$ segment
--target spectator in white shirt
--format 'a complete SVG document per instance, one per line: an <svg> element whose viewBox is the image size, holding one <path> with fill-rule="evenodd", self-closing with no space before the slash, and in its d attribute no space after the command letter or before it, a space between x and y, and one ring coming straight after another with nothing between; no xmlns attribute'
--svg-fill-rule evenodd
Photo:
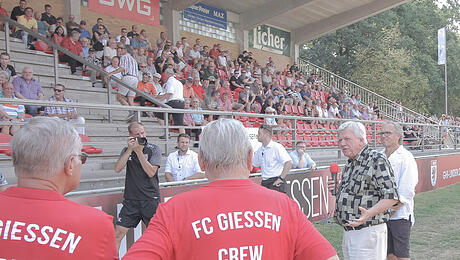
<svg viewBox="0 0 460 260"><path fill-rule="evenodd" d="M190 51L189 50L187 61L189 64L195 60L198 59L200 59L201 55L199 49L199 45L197 44L196 43Z"/></svg>
<svg viewBox="0 0 460 260"><path fill-rule="evenodd" d="M280 144L272 141L273 130L272 127L264 124L259 127L258 134L258 141L262 143L262 145L256 152L252 162L254 167L261 167L262 175L262 186L284 193L286 193L286 185L285 178L292 166L292 160L284 147Z"/></svg>
<svg viewBox="0 0 460 260"><path fill-rule="evenodd" d="M168 182L175 181L189 180L196 179L201 179L205 177L199 165L198 161L198 157L197 153L189 149L190 141L190 136L186 134L180 134L178 137L178 151L172 153L168 156L165 167L165 177Z"/></svg>
<svg viewBox="0 0 460 260"><path fill-rule="evenodd" d="M392 167L399 196L399 200L397 204L390 209L390 219L387 223L388 233L388 247L387 251L389 260L404 259L410 259L409 251L410 247L410 229L414 222L414 204L415 188L418 182L418 171L416 162L412 154L402 146L403 138L403 129L397 122L384 122L380 133L382 142L385 147L383 152L388 159Z"/></svg>
<svg viewBox="0 0 460 260"><path fill-rule="evenodd" d="M298 142L296 145L296 149L294 150L289 154L292 160L293 164L292 168L297 169L307 168L312 169L316 169L316 164L306 152L306 146L305 142Z"/></svg>

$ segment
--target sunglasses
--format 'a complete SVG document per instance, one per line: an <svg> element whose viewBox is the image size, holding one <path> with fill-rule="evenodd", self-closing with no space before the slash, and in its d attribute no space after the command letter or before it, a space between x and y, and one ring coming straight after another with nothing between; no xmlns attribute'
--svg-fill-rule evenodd
<svg viewBox="0 0 460 260"><path fill-rule="evenodd" d="M60 92L58 93L65 91L62 89L54 89L54 92Z"/></svg>
<svg viewBox="0 0 460 260"><path fill-rule="evenodd" d="M378 134L381 136L388 136L394 133L392 132L379 132Z"/></svg>
<svg viewBox="0 0 460 260"><path fill-rule="evenodd" d="M88 154L84 152L83 152L79 155L72 155L75 156L79 157L80 160L82 164L85 164L88 158Z"/></svg>

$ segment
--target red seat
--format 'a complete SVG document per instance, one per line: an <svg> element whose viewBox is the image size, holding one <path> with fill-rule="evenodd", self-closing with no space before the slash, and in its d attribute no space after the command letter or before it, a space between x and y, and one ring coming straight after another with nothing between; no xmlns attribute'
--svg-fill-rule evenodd
<svg viewBox="0 0 460 260"><path fill-rule="evenodd" d="M325 147L327 144L325 137L325 136L320 135L318 138L319 142L320 141L319 145L322 147Z"/></svg>
<svg viewBox="0 0 460 260"><path fill-rule="evenodd" d="M305 135L303 139L305 141L306 147L311 147L312 145L311 140L312 142L312 140L311 136Z"/></svg>
<svg viewBox="0 0 460 260"><path fill-rule="evenodd" d="M300 106L298 106L297 109L299 111L299 115L303 115L301 116L305 115L305 112L304 107Z"/></svg>
<svg viewBox="0 0 460 260"><path fill-rule="evenodd" d="M84 152L88 154L99 154L103 152L102 148L97 148L92 145L86 144L84 144L82 148L82 152ZM91 142L89 137L88 136L83 134L79 134L81 139L82 143L87 143Z"/></svg>
<svg viewBox="0 0 460 260"><path fill-rule="evenodd" d="M292 115L293 115L292 107L290 105L286 105L284 106L285 110L285 114Z"/></svg>
<svg viewBox="0 0 460 260"><path fill-rule="evenodd" d="M292 114L295 115L299 115L299 112L297 106L293 105L291 106Z"/></svg>
<svg viewBox="0 0 460 260"><path fill-rule="evenodd" d="M243 124L245 127L252 127L252 126L251 122L247 121L244 121Z"/></svg>
<svg viewBox="0 0 460 260"><path fill-rule="evenodd" d="M311 137L312 142L312 146L314 147L318 147L319 145L319 140L318 136L314 135Z"/></svg>
<svg viewBox="0 0 460 260"><path fill-rule="evenodd" d="M11 147L10 149L9 143L12 137L12 136L8 134L4 134L0 133L0 153L2 153L6 155L11 156L12 152L11 151Z"/></svg>

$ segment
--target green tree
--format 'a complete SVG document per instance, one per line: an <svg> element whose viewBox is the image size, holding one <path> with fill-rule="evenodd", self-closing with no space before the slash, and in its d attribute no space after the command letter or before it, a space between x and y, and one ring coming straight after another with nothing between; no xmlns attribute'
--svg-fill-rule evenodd
<svg viewBox="0 0 460 260"><path fill-rule="evenodd" d="M442 113L444 109L444 66L437 65L437 29L447 26L447 53L449 112L453 114L460 114L460 94L460 43L456 32L458 30L456 21L460 19L460 2L453 0L448 0L446 5L440 8L434 0L414 0L407 3L331 33L308 43L301 49L300 57L321 66L376 92L396 101L404 97L402 104L419 112ZM381 80L377 85L377 79Z"/></svg>

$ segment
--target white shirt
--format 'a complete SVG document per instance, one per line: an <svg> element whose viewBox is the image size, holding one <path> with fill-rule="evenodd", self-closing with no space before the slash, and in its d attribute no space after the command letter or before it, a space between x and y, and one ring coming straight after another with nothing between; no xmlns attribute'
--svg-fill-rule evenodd
<svg viewBox="0 0 460 260"><path fill-rule="evenodd" d="M220 65L226 67L227 65L227 60L225 56L218 56L218 60Z"/></svg>
<svg viewBox="0 0 460 260"><path fill-rule="evenodd" d="M105 68L105 71L109 73L119 68L120 67L114 68L113 66L109 65L109 66ZM115 74L112 75L115 77L121 79L122 77L122 76L121 72L119 72Z"/></svg>
<svg viewBox="0 0 460 260"><path fill-rule="evenodd" d="M179 151L174 152L168 155L165 167L165 173L168 172L172 175L175 181L180 181L193 175L199 172L202 172L199 165L198 161L198 157L197 153L189 149L184 155L179 155Z"/></svg>
<svg viewBox="0 0 460 260"><path fill-rule="evenodd" d="M418 170L416 162L412 154L401 145L397 150L392 153L388 159L391 165L393 170L399 196L399 199L403 204L395 213L390 219L393 220L400 219L404 219L408 220L410 215L411 217L412 225L415 220L413 211L414 205L415 188L418 182ZM381 152L385 155L385 150Z"/></svg>
<svg viewBox="0 0 460 260"><path fill-rule="evenodd" d="M198 59L202 56L201 55L199 51L196 51L192 49L189 51L189 55L188 60L197 59Z"/></svg>
<svg viewBox="0 0 460 260"><path fill-rule="evenodd" d="M283 170L285 163L292 160L288 153L282 145L271 140L266 147L262 146L257 150L254 156L252 164L256 167L261 167L262 173L262 179L265 180L274 177L280 176Z"/></svg>
<svg viewBox="0 0 460 260"><path fill-rule="evenodd" d="M173 76L171 76L167 81L165 84L165 92L167 93L171 93L172 95L168 100L168 101L175 100L179 100L184 101L183 94L183 84Z"/></svg>

